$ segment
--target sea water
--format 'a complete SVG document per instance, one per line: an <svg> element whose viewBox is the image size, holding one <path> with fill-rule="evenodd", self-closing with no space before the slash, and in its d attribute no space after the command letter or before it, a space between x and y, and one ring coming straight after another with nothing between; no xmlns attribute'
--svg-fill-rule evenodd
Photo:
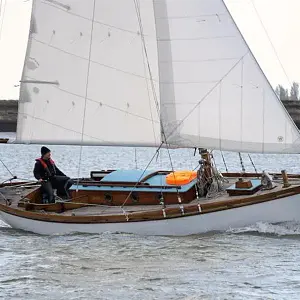
<svg viewBox="0 0 300 300"><path fill-rule="evenodd" d="M0 299L129 299L279 299L300 299L300 224L294 223L273 224L259 223L225 232L219 232L183 237L140 236L127 234L77 234L57 236L42 236L13 229L0 221ZM194 156L193 150L187 149L170 150L171 164L168 151L163 149L157 156L155 149L140 148L50 146L54 160L61 170L71 177L88 176L90 171L104 169L129 169L133 168L144 169L152 158L150 169L193 169L198 166L199 155ZM0 179L3 181L15 175L23 179L33 179L32 173L34 161L40 154L40 145L28 145L0 144ZM251 157L258 171L266 170L279 172L283 169L295 173L300 172L300 155L266 155L252 154ZM223 153L228 171L240 171L241 167L238 155L234 153ZM215 152L214 156L217 167L222 171L226 171L220 152ZM247 172L255 171L247 154L242 154L243 162ZM82 150L82 160L78 161Z"/></svg>

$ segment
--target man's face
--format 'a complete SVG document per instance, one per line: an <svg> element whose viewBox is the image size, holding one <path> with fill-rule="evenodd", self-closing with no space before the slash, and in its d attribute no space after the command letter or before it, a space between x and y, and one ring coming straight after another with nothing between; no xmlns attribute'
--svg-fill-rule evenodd
<svg viewBox="0 0 300 300"><path fill-rule="evenodd" d="M51 152L47 152L49 153L46 153L43 157L45 160L49 160L51 156Z"/></svg>

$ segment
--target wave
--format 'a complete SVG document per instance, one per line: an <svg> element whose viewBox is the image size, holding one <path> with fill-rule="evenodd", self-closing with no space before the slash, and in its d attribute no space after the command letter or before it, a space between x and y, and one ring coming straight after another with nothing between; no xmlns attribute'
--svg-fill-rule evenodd
<svg viewBox="0 0 300 300"><path fill-rule="evenodd" d="M5 223L0 219L0 228L4 227L5 228L10 228L10 226Z"/></svg>
<svg viewBox="0 0 300 300"><path fill-rule="evenodd" d="M259 234L282 237L283 236L290 236L295 237L299 236L300 239L300 223L298 222L292 222L274 223L276 224L261 222L256 223L256 224L244 227L231 229L227 230L227 233L240 234Z"/></svg>

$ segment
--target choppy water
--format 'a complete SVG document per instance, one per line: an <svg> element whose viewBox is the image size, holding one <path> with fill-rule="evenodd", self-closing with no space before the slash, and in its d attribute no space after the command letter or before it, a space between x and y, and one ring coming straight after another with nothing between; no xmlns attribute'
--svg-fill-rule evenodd
<svg viewBox="0 0 300 300"><path fill-rule="evenodd" d="M300 299L300 224L291 223L279 224L267 224L261 223L223 233L214 233L184 237L150 237L120 234L49 236L41 236L12 229L0 222L0 299L164 299ZM88 176L90 171L105 168L144 168L154 154L154 149L137 149L137 158L135 163L134 148L91 147L83 147L80 176ZM40 146L28 145L0 145L0 158L9 168L13 174L26 179L31 179L34 160L39 154ZM258 170L278 171L285 169L290 172L300 172L300 155L253 155L252 158ZM80 147L52 146L53 157L61 169L71 176L78 176L79 158ZM193 157L192 150L176 150L171 152L174 168L195 168L199 157ZM241 169L238 156L233 153L224 153L229 171L237 171ZM159 158L150 167L168 169L170 165L167 153L164 150ZM11 176L0 162L0 179L5 180ZM224 168L220 154L215 152L216 163L223 172ZM244 161L247 171L253 171L249 158L244 154Z"/></svg>

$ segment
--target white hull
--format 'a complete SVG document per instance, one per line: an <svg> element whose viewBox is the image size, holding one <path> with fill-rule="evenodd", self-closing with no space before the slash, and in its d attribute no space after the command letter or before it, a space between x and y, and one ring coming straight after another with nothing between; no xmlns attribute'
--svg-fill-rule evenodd
<svg viewBox="0 0 300 300"><path fill-rule="evenodd" d="M83 233L100 233L109 232L114 233L119 232L143 235L170 235L179 236L203 233L211 231L223 231L228 229L241 227L253 224L257 222L267 222L272 223L290 221L300 221L300 194L252 205L199 215L154 221L132 222L122 223L80 224L60 223L34 220L16 216L0 211L3 221L12 227L40 234L67 234L76 232Z"/></svg>

